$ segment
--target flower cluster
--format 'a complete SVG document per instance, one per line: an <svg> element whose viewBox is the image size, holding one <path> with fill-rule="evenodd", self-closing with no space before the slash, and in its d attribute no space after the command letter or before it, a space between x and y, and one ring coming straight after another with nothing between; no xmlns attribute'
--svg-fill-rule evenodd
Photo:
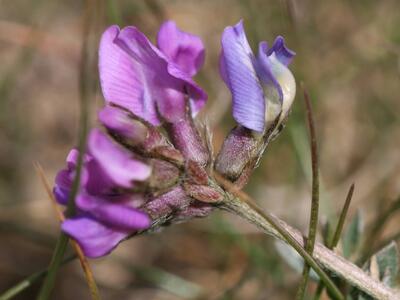
<svg viewBox="0 0 400 300"><path fill-rule="evenodd" d="M84 156L78 195L75 200L77 213L63 222L62 229L79 243L85 254L90 257L99 257L107 254L123 240L138 232L156 228L168 224L208 215L218 203L224 202L224 191L213 179L212 172L216 171L239 186L245 184L270 139L278 133L290 109L295 93L295 83L292 75L287 67L294 54L285 46L282 38L278 37L270 49L265 42L260 43L258 57L254 56L247 42L242 23L226 28L223 34L220 66L221 76L233 94L233 115L238 124L227 137L215 161L211 155L212 151L202 137L194 121L196 115L206 103L207 95L192 79L202 66L205 55L203 43L199 37L182 31L170 20L162 25L157 36L157 46L153 45L137 28L130 26L121 30L116 26L109 27L102 35L99 51L99 67L101 88L105 99L105 106L99 113L99 120L104 130L92 129L88 137L87 150ZM76 170L79 152L73 148L67 158L67 167L59 172L55 181L54 193L59 203L65 205L69 197Z"/></svg>

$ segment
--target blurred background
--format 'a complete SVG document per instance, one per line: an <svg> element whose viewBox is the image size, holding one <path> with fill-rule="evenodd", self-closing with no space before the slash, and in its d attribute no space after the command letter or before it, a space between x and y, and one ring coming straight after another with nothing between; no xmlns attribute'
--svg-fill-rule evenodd
<svg viewBox="0 0 400 300"><path fill-rule="evenodd" d="M214 143L217 150L233 124L230 108L230 93L219 76L218 61L221 34L224 28L243 18L248 37L254 50L260 40L272 43L276 35L284 36L289 47L297 52L291 68L297 80L298 90L292 113L282 134L270 145L246 190L266 210L272 212L307 233L310 203L310 156L304 106L300 82L304 82L313 101L319 145L321 181L322 187L320 217L321 228L328 223L335 225L349 187L354 182L356 187L345 229L356 228L363 238L357 236L346 256L354 260L381 246L391 236L398 237L400 219L396 212L399 207L400 183L400 2L396 0L317 1L307 0L162 0L141 1L133 0L99 0L100 20L92 30L92 38L98 40L100 34L109 24L136 25L154 42L159 25L165 20L173 19L181 29L201 36L207 49L205 66L196 79L209 94L209 101L200 118L209 122L214 131ZM59 230L58 221L44 188L33 166L35 160L42 165L51 183L57 171L64 166L65 157L71 147L76 145L79 119L79 67L84 9L84 1L28 0L0 0L0 293L33 272L43 269L48 265ZM211 217L167 228L161 233L135 238L123 243L108 257L90 261L103 299L293 299L301 276L288 263L290 254L255 228L226 213L215 212ZM62 267L52 299L89 299L88 289L78 262L74 261ZM96 125L96 112L103 102L98 86L96 100L90 103L91 124ZM33 299L41 285L35 284L14 299ZM316 288L314 283L309 286L310 294ZM93 70L93 78L97 80L97 70Z"/></svg>

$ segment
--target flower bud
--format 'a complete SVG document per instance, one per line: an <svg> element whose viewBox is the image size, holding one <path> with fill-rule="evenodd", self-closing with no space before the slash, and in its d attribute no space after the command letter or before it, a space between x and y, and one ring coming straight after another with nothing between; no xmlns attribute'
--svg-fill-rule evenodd
<svg viewBox="0 0 400 300"><path fill-rule="evenodd" d="M220 67L221 75L227 85L231 91L233 104L233 117L239 124L247 128L262 134L268 131L270 126L276 123L275 119L279 117L276 127L286 118L292 104L296 90L296 86L294 78L288 67L295 53L287 48L282 37L278 36L270 49L265 41L259 44L258 56L254 55L248 43L244 30L242 20L235 26L230 26L225 29L222 38L222 49L220 59Z"/></svg>
<svg viewBox="0 0 400 300"><path fill-rule="evenodd" d="M221 202L224 198L223 193L215 188L211 187L212 186L199 185L189 184L185 184L184 186L185 190L189 196L199 201L206 203L216 203Z"/></svg>
<svg viewBox="0 0 400 300"><path fill-rule="evenodd" d="M126 145L147 151L150 151L156 147L161 146L168 145L165 139L157 129L150 124L136 117L129 111L121 107L113 105L106 105L99 113L99 120L116 139Z"/></svg>
<svg viewBox="0 0 400 300"><path fill-rule="evenodd" d="M116 140L127 146L134 148L137 152L146 156L153 156L159 158L163 158L179 165L183 165L184 161L182 154L171 145L161 133L158 129L145 121L136 117L129 111L121 107L108 105L101 110L99 114L99 120L107 129L111 135L113 135Z"/></svg>
<svg viewBox="0 0 400 300"><path fill-rule="evenodd" d="M196 162L203 166L207 165L210 159L208 151L202 140L191 116L188 112L185 118L181 119L177 122L171 123L166 124L166 128L173 143L176 147L182 154L187 161L191 160Z"/></svg>
<svg viewBox="0 0 400 300"><path fill-rule="evenodd" d="M148 181L149 188L153 189L162 190L171 187L177 183L179 179L180 173L179 169L171 163L160 159L150 159L150 165L152 168L152 173Z"/></svg>
<svg viewBox="0 0 400 300"><path fill-rule="evenodd" d="M288 115L295 96L296 88L294 77L288 67L295 53L287 48L282 37L277 37L272 47L268 48L267 42L260 42L257 58L253 53L247 41L242 21L235 26L225 28L221 42L222 48L220 59L220 69L221 75L232 94L232 106L234 119L240 124L229 133L216 159L215 169L233 182L239 187L243 187L247 182L253 170L256 166L269 141L278 134Z"/></svg>
<svg viewBox="0 0 400 300"><path fill-rule="evenodd" d="M218 172L233 182L237 181L243 173L248 165L254 164L258 158L259 150L262 146L263 140L252 131L242 126L237 126L230 132L225 140L221 149L216 159L215 168Z"/></svg>

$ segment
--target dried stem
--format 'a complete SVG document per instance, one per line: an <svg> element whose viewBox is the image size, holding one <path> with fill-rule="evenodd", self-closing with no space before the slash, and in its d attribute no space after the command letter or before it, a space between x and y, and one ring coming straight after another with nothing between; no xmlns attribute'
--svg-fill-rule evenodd
<svg viewBox="0 0 400 300"><path fill-rule="evenodd" d="M70 242L79 259L82 268L84 272L85 278L89 288L91 294L91 298L94 300L100 299L100 294L88 261L84 255L82 250L76 241L70 239ZM40 164L36 162L34 165L41 180L48 195L49 199L50 199L58 218L60 223L65 220L65 217L57 203L47 179L44 173L44 171Z"/></svg>
<svg viewBox="0 0 400 300"><path fill-rule="evenodd" d="M305 248L308 253L312 255L314 248L317 232L318 225L319 203L319 162L318 155L317 142L314 121L311 103L307 90L303 86L304 96L304 100L306 105L307 117L307 121L309 129L310 139L311 156L312 176L312 187L311 208L309 228L308 236ZM310 270L310 265L306 264L305 263L303 271L302 278L296 297L296 299L300 300L304 298L305 291L307 286Z"/></svg>

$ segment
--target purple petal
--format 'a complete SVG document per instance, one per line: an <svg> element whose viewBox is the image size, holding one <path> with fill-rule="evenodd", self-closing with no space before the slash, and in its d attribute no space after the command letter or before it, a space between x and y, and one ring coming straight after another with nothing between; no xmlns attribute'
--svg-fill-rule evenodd
<svg viewBox="0 0 400 300"><path fill-rule="evenodd" d="M139 120L134 120L128 112L120 108L108 105L103 108L98 114L100 122L110 131L128 139L133 142L143 142L146 138L148 131L146 127Z"/></svg>
<svg viewBox="0 0 400 300"><path fill-rule="evenodd" d="M197 114L204 106L206 102L208 97L206 93L192 80L192 78L182 71L174 64L168 64L168 73L173 76L183 81L184 83L184 89L188 96L189 100L192 117L194 118Z"/></svg>
<svg viewBox="0 0 400 300"><path fill-rule="evenodd" d="M57 186L56 185L53 189L53 193L58 203L62 205L67 205L69 197L70 189L64 189Z"/></svg>
<svg viewBox="0 0 400 300"><path fill-rule="evenodd" d="M255 59L251 49L247 41L244 30L242 20L234 27L229 26L224 31L222 38L223 61L222 64L224 67L222 71L226 74L227 82L232 94L233 104L233 117L238 123L250 129L260 132L264 131L265 121L265 103L263 91L257 76L254 64Z"/></svg>
<svg viewBox="0 0 400 300"><path fill-rule="evenodd" d="M223 80L228 87L229 87L229 83L228 78L225 61L224 56L224 54L223 47L220 52L219 59L219 67L220 75Z"/></svg>
<svg viewBox="0 0 400 300"><path fill-rule="evenodd" d="M79 151L76 149L72 149L69 153L66 160L68 169L72 170L73 169L75 168L77 163L78 163Z"/></svg>
<svg viewBox="0 0 400 300"><path fill-rule="evenodd" d="M72 184L74 178L76 165L78 160L79 151L75 149L72 149L67 156L66 160L67 168L62 170L57 173L55 180L55 186L53 189L53 194L55 195L56 199L60 204L65 205L68 203L69 194ZM81 174L81 185L85 185L88 179L86 170L83 167ZM87 163L90 159L89 155L85 155L84 159L84 163Z"/></svg>
<svg viewBox="0 0 400 300"><path fill-rule="evenodd" d="M257 59L258 65L257 72L264 86L264 89L267 93L270 98L273 97L278 99L282 104L283 98L283 94L282 89L275 76L273 73L273 69L274 67L271 61L271 57L267 56L267 52L268 46L266 42L260 42L259 44L258 61Z"/></svg>
<svg viewBox="0 0 400 300"><path fill-rule="evenodd" d="M102 198L82 193L77 197L76 202L77 206L83 211L88 213L94 217L99 221L115 228L126 230L139 230L148 228L151 224L151 221L147 214L129 205L129 202L125 201L122 203L115 203Z"/></svg>
<svg viewBox="0 0 400 300"><path fill-rule="evenodd" d="M142 67L114 42L120 31L118 26L111 26L103 33L100 44L99 51L99 65L100 81L104 97L108 103L113 102L126 108L154 125L158 125L160 122L155 107L155 98L151 97L149 92L148 85L144 82L142 72Z"/></svg>
<svg viewBox="0 0 400 300"><path fill-rule="evenodd" d="M169 62L166 56L151 44L150 41L136 28L131 26L123 29L116 40L116 43L131 57L136 69L140 75L140 81L144 91L142 96L144 104L150 106L157 102L157 108L164 119L170 122L176 122L184 117L186 110L186 92L191 102L192 109L192 113L195 114L199 111L206 101L206 95L193 81L188 74L179 69L176 64Z"/></svg>
<svg viewBox="0 0 400 300"><path fill-rule="evenodd" d="M267 53L267 46L265 42L261 42L259 46L258 66L259 76L264 85L265 96L268 98L268 105L272 105L267 107L267 118L269 123L279 115L277 114L281 114L280 120L283 120L287 115L292 105L296 92L296 83L293 75L286 65L279 60L275 52L268 56Z"/></svg>
<svg viewBox="0 0 400 300"><path fill-rule="evenodd" d="M184 117L185 107L184 82L172 76L168 72L168 64L167 60L161 52L153 46L147 38L137 28L130 26L123 29L116 40L117 44L129 54L134 62L135 68L140 74L140 80L144 91L142 98L145 106L152 106L157 101L157 107L161 115L171 123Z"/></svg>
<svg viewBox="0 0 400 300"><path fill-rule="evenodd" d="M205 51L204 46L200 38L197 36L180 30L173 21L166 21L160 28L157 38L157 43L158 47L167 57L169 59L179 66L181 70L191 76L194 76L199 70L204 63Z"/></svg>
<svg viewBox="0 0 400 300"><path fill-rule="evenodd" d="M70 171L65 169L60 171L57 173L55 181L55 186L53 190L53 194L55 195L56 199L60 204L65 205L67 204L70 190L71 189L72 181L71 175L72 175Z"/></svg>
<svg viewBox="0 0 400 300"><path fill-rule="evenodd" d="M84 184L84 189L89 193L93 195L100 195L112 193L115 188L118 188L118 184L111 177L102 167L98 161L93 159L88 163L86 164L85 168L87 175L87 181L85 185Z"/></svg>
<svg viewBox="0 0 400 300"><path fill-rule="evenodd" d="M288 48L287 48L285 44L284 39L282 36L278 36L275 40L273 45L269 50L268 48L267 55L270 56L274 52L276 56L279 61L286 66L288 66L291 62L296 53Z"/></svg>
<svg viewBox="0 0 400 300"><path fill-rule="evenodd" d="M88 141L88 148L90 153L104 172L108 175L110 179L118 185L127 188L132 187L132 181L137 180L141 181L145 180L150 176L151 168L145 164L132 158L132 156L130 152L112 141L109 137L98 129L93 129L90 134Z"/></svg>
<svg viewBox="0 0 400 300"><path fill-rule="evenodd" d="M86 217L77 217L79 218L65 220L62 224L62 230L78 242L84 252L85 256L93 258L104 256L112 251L118 244L122 240L128 236L132 232L125 230L116 230L94 220Z"/></svg>

